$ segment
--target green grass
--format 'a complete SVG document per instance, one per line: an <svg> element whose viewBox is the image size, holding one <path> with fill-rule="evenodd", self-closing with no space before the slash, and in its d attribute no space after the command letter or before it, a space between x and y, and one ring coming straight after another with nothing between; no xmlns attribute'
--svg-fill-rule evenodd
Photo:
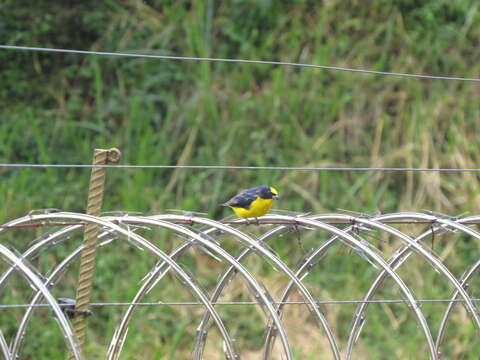
<svg viewBox="0 0 480 360"><path fill-rule="evenodd" d="M399 167L446 167L476 168L480 162L478 86L474 83L421 80L263 65L191 62L0 51L0 163L90 163L93 148L117 147L123 152L122 164ZM47 5L7 0L0 7L0 43L6 44L191 56L276 60L400 72L478 77L480 23L476 1L424 1L420 5L407 1L360 3L295 1L291 2L255 1L216 2L212 1L85 2L80 5ZM216 220L228 215L219 205L240 189L263 183L275 185L282 193L278 208L306 212L332 212L339 208L372 213L429 209L450 214L480 213L479 176L473 173L367 173L217 170L111 169L108 173L104 210L139 210L147 214L161 213L171 208L205 212ZM84 212L90 171L86 169L0 169L0 223L22 216L33 209L56 208ZM190 352L200 309L141 309L122 353L124 359L187 358ZM403 359L426 354L421 336L406 308L373 306L358 345L358 358L381 358L384 353ZM116 241L109 251L100 251L94 296L97 301L130 300L154 260ZM335 248L311 277L311 287L319 298L360 298L374 276L363 261ZM262 333L261 314L250 316L251 309L228 309L224 315L247 359L258 356ZM63 358L65 349L46 310L28 338L25 358ZM403 275L418 297L448 297L451 290L417 258L410 259ZM93 318L88 350L89 358L102 358L120 315L120 309L99 309ZM473 358L480 349L472 347L475 331L460 309L449 333L454 338L444 350L449 358ZM446 261L458 276L474 261L478 244L459 238ZM222 267L190 253L184 263L192 272L200 270L202 284L209 289ZM273 240L272 246L289 265L295 264L302 254L293 235ZM352 307L329 306L326 310L342 338L348 332ZM151 295L152 301L193 299L177 284L164 281L162 288ZM249 269L270 285L287 281L254 259L247 261ZM2 242L24 250L35 232L12 232L2 235ZM46 269L80 243L80 235L63 247L54 250L42 260ZM29 301L21 286L10 285L1 302ZM73 296L76 276L73 268L61 283L58 296ZM295 353L308 356L304 342L323 344L320 335L295 340ZM181 241L161 232L154 238L163 249L170 250ZM221 346L218 335L208 342L209 357L219 356ZM440 321L442 305L431 305L427 314L434 325ZM304 238L307 249L324 240L325 234ZM7 336L22 312L9 314ZM440 240L434 249L440 253L449 247L449 241ZM400 296L389 282L383 297ZM393 337L388 322L394 319L399 323ZM48 321L49 332L42 332L42 320ZM315 332L314 324L307 321L305 327ZM292 328L299 316L293 309Z"/></svg>

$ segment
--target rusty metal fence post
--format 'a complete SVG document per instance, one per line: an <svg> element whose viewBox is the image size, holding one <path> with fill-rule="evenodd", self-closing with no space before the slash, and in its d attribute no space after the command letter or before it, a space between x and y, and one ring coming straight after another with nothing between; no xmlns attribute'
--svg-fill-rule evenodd
<svg viewBox="0 0 480 360"><path fill-rule="evenodd" d="M95 266L97 238L99 233L99 226L89 222L85 227L82 253L81 254L79 273L76 296L75 314L73 321L74 331L77 339L80 352L83 352L83 348L85 343L87 322L87 318L91 296L93 275ZM94 167L91 172L86 213L89 215L100 216L103 198L106 174L106 168ZM119 161L121 153L117 148L110 149L95 149L93 157L93 165L104 165L108 162L114 163Z"/></svg>

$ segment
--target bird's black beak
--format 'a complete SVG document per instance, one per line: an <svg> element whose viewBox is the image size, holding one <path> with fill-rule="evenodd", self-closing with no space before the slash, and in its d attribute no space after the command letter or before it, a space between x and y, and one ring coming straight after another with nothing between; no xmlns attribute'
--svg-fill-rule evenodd
<svg viewBox="0 0 480 360"><path fill-rule="evenodd" d="M273 195L272 198L276 200L280 199L279 198L279 196L277 195Z"/></svg>

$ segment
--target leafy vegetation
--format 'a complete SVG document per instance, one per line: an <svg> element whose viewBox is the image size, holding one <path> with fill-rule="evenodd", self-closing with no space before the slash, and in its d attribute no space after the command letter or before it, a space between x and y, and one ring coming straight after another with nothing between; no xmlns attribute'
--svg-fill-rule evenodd
<svg viewBox="0 0 480 360"><path fill-rule="evenodd" d="M279 66L159 60L0 50L0 163L90 163L93 148L119 147L125 164L390 167L477 168L480 161L478 139L480 128L479 88L477 83L412 79ZM378 1L374 2L310 1L167 1L43 2L3 0L0 6L0 44L206 57L276 60L389 71L478 78L480 24L477 0ZM305 212L332 212L339 208L372 213L429 209L454 215L480 212L480 193L477 173L394 172L390 173L208 170L112 169L108 173L104 210L128 210L154 214L171 208L205 212L217 220L228 214L217 205L242 188L260 184L273 184L281 191L280 209ZM59 208L70 211L84 211L89 169L22 169L0 168L0 223L25 215L32 209ZM140 309L123 353L124 358L188 358L200 308L175 309ZM385 353L404 359L426 354L422 337L404 306L375 307L358 345L358 358L381 358ZM155 262L118 243L115 251L101 251L96 278L95 301L129 301L137 288L137 283ZM318 298L360 298L374 277L363 260L340 251L331 255L310 278ZM224 309L228 325L236 330L245 358L258 358L262 334L262 313L252 316L249 309ZM31 358L62 358L65 350L51 318L48 332L39 331L49 313L45 311L24 352ZM101 308L93 318L88 357L101 359L122 310ZM405 275L418 297L449 297L451 290L415 258ZM458 338L443 350L448 358L477 358L480 349L473 347L475 332L462 310L456 310ZM448 235L437 240L436 249L460 275L474 260L471 254L479 249L476 243L457 241L451 249ZM300 314L292 310L291 325L310 330L309 335L293 337L299 359L309 357L308 346L325 346L313 323L295 323ZM185 265L203 274L207 288L222 268L203 256L190 254ZM282 258L293 265L303 253L292 234L271 242ZM327 307L340 338L348 333L353 307ZM162 288L151 299L193 299L165 280ZM24 250L34 233L10 232L2 237L10 245ZM252 260L247 263L252 272L263 274L267 286L284 279ZM58 296L73 296L75 272L69 272ZM314 246L327 235L301 235L307 249ZM157 238L167 251L181 242L163 234ZM208 342L208 359L220 357L216 340ZM442 306L432 305L430 322L439 324ZM16 284L2 302L21 301ZM392 283L384 296L399 296ZM119 271L128 271L128 280L117 275ZM57 260L62 254L53 252L49 261ZM388 243L387 250L399 244ZM240 325L234 321L246 317Z"/></svg>

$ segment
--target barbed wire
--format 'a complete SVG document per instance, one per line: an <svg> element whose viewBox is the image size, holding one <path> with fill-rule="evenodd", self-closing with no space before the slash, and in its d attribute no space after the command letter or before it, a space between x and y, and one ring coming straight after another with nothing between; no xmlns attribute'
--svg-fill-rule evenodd
<svg viewBox="0 0 480 360"><path fill-rule="evenodd" d="M0 225L0 229L32 228L36 228L52 226L62 226L64 227L78 225L86 226L86 222L57 222L44 221L36 223L27 223L12 225ZM386 224L405 225L432 225L436 223L436 220L383 220L380 222ZM246 223L246 225L298 225L298 222L293 220L289 221L285 220L263 220L259 218ZM326 219L321 221L326 224L339 225L354 225L356 220L332 220ZM462 222L463 225L480 225L480 220L467 220ZM170 222L177 224L192 225L191 221L185 220L170 220ZM230 225L239 225L235 220L224 220L219 223ZM136 225L137 221L129 221L127 216L122 222L124 224ZM112 223L118 224L120 222L114 219Z"/></svg>
<svg viewBox="0 0 480 360"><path fill-rule="evenodd" d="M205 304L201 302L192 301L190 302L102 302L90 303L89 305L93 307L128 306L204 306ZM367 304L408 304L409 300L399 299L377 299L375 300L332 300L316 301L315 303L318 305ZM229 306L241 306L245 305L254 306L263 304L256 301L216 301L211 303L212 305ZM29 308L40 308L51 307L51 305L46 303L39 304L0 304L0 309ZM426 303L458 303L465 302L465 300L460 298L458 299L419 299L415 302L419 304ZM310 303L304 301L272 301L272 305L306 305ZM471 302L480 302L480 298L471 298ZM72 304L65 304L59 303L59 307L68 307Z"/></svg>
<svg viewBox="0 0 480 360"><path fill-rule="evenodd" d="M269 319L263 345L267 350L278 332L285 353L289 356L291 351L285 338L286 329L283 323L279 320L287 306L307 305L312 314L319 322L318 326L326 331L330 346L336 359L340 359L337 340L332 335L331 327L321 306L354 306L346 353L351 353L350 345L358 338L367 318L367 304L388 304L401 307L417 320L424 335L433 359L439 346L431 338L431 328L425 317L425 311L443 311L436 305L441 305L445 310L438 332L437 343L441 342L454 305L459 303L465 306L467 315L479 329L480 321L476 308L480 299L467 292L470 280L480 265L479 260L459 278L455 277L434 253L423 247L421 242L432 236L432 248L434 234L444 231L458 231L480 241L480 234L464 225L467 221L480 220L480 215L460 219L464 215L450 216L441 214L401 213L374 215L352 212L348 214L298 214L294 216L276 215L264 216L264 220L290 220L296 226L305 226L308 230L321 229L331 233L327 240L314 249L302 255L294 269L289 269L266 244L271 237L283 235L283 227L268 231L259 237L249 235L243 231L206 218L196 216L160 214L151 218L126 214L101 218L78 213L52 213L59 209L35 209L29 214L11 222L11 224L32 223L36 221L51 221L65 226L72 222L90 222L102 227L103 240L102 246L116 239L111 237L113 231L125 236L130 244L156 255L157 261L144 278L134 297L125 301L94 302L88 307L101 315L100 309L123 312L122 319L116 329L109 348L121 352L132 319L134 307L138 306L151 311L162 310L167 306L178 309L193 306L206 311L195 333L202 335L195 341L195 353L201 355L209 330L209 324L215 322L226 344L231 344L231 338L224 328L219 308L227 306L260 306ZM73 226L57 232L50 232L36 238L36 243L22 253L3 247L2 253L11 264L3 277L5 282L15 270L20 269L26 276L36 293L28 303L19 304L13 299L8 303L1 304L0 309L23 309L25 313L15 339L14 345L23 338L34 310L39 308L64 322L64 332L72 340L67 319L80 315L87 316L93 312L76 310L75 300L51 295L50 289L59 284L60 278L73 263L81 250L80 246L54 268L47 271L48 277L30 265L30 260L71 236L68 232L77 230L80 226ZM303 281L337 241L341 242L379 271L366 293L353 300L316 296L310 293ZM424 259L456 289L453 293L425 299L426 293L417 299L398 275L397 270L414 251ZM205 289L189 270L181 266L177 258L193 246L207 247L228 265L217 278L217 283ZM271 294L261 281L254 278L241 264L246 257L254 254L277 271L289 276L291 282L279 293ZM134 232L136 228L114 225L113 220L124 225L130 221L139 225L170 229L186 241L168 254ZM145 297L171 269L178 275L179 282L197 296L180 299L176 297L160 297L168 301L148 301ZM401 240L403 244L386 260L383 255L387 255L364 239L356 230L374 231L378 230ZM437 222L412 239L408 234L380 223L383 220L414 219ZM246 282L249 295L232 297L232 301L221 301L225 290L238 273ZM216 236L231 235L241 244L248 247L234 257L216 242ZM387 295L380 291L382 283L389 277L395 281L401 292ZM341 229L322 223L322 220L353 221L353 226ZM190 225L201 225L204 230L194 231L190 228L173 224L176 219ZM301 298L290 298L297 287ZM229 351L229 358L236 358L235 351ZM330 283L335 280L328 275L326 281ZM235 220L240 223L248 224L248 220ZM260 223L261 219L250 224Z"/></svg>
<svg viewBox="0 0 480 360"><path fill-rule="evenodd" d="M77 164L39 164L17 163L0 163L0 167L9 168L110 168L133 169L202 169L231 170L261 170L284 171L348 171L352 172L357 171L401 172L480 172L480 168L430 168L394 167L298 167L276 166L257 166L213 165L131 165L127 164L107 165Z"/></svg>
<svg viewBox="0 0 480 360"><path fill-rule="evenodd" d="M253 64L286 66L321 69L325 70L351 72L389 76L404 77L422 79L459 81L476 82L480 82L480 78L470 78L454 76L446 76L428 75L405 73L378 71L354 68L300 63L277 61L254 60L242 59L221 58L203 57L181 56L158 55L117 52L91 51L68 49L51 48L22 46L0 45L0 49L28 51L64 53L69 53L87 55L96 55L107 56L128 57L154 59L185 61L200 61L215 62L232 63Z"/></svg>

